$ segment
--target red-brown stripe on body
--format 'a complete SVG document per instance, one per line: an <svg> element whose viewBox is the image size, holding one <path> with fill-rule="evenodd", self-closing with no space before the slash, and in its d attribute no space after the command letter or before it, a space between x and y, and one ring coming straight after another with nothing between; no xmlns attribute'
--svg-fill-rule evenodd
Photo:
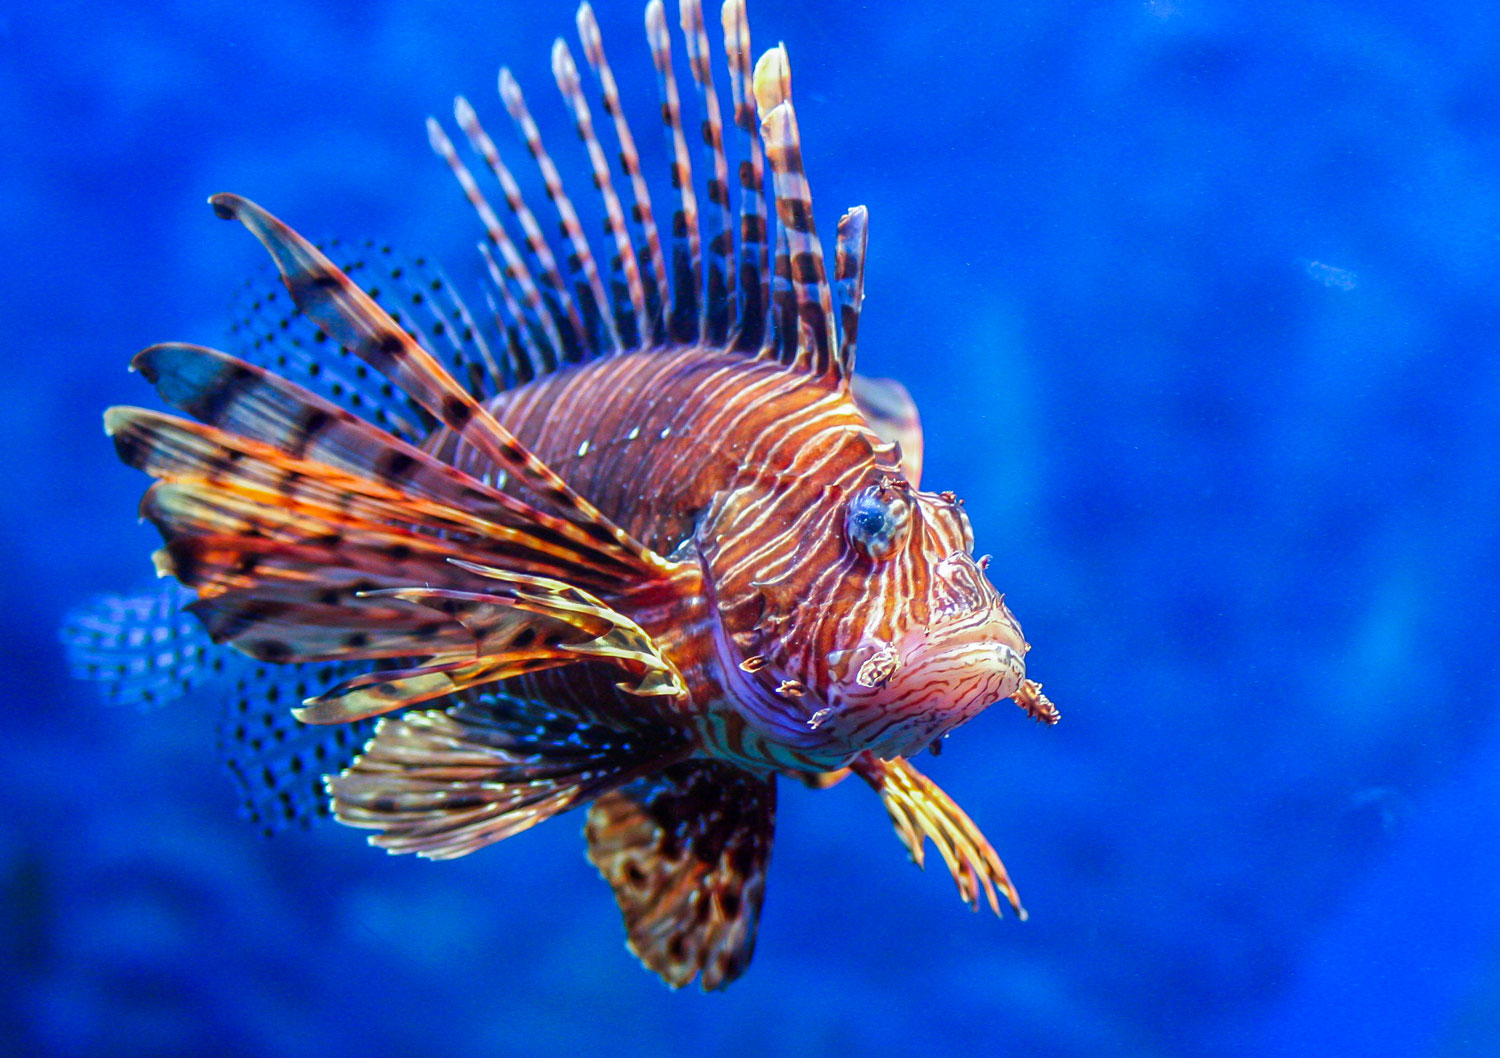
<svg viewBox="0 0 1500 1058"><path fill-rule="evenodd" d="M775 363L699 348L628 354L568 369L496 397L489 409L517 438L611 520L658 553L670 554L691 536L700 514L719 496L746 482L770 486L747 513L746 531L716 542L723 563L749 564L779 556L775 593L811 599L803 579L808 567L803 538L830 550L829 565L839 566L841 502L827 502L868 472L877 451L896 473L893 456L866 427L846 393ZM691 710L725 698L713 641L718 611L700 585L681 584L677 600L631 599L630 616L659 638L693 690ZM579 665L572 670L526 678L558 705L583 707L617 697L614 674ZM444 429L429 442L429 450L467 472L523 497L527 494L470 445ZM757 758L775 754L762 739L733 722L714 728ZM810 767L799 755L796 762L774 758L789 766Z"/></svg>

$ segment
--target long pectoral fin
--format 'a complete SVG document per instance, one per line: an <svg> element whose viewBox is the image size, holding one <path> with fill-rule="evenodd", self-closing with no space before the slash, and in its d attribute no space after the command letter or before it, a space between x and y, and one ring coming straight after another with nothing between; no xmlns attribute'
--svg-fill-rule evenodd
<svg viewBox="0 0 1500 1058"><path fill-rule="evenodd" d="M430 859L454 858L503 839L682 758L682 749L674 744L647 741L614 731L550 716L537 723L480 703L443 710L420 711L381 721L371 742L349 767L328 781L334 815L346 825L381 831L370 842L395 853L414 853Z"/></svg>
<svg viewBox="0 0 1500 1058"><path fill-rule="evenodd" d="M454 567L484 578L492 586L489 593L420 588L409 588L369 593L370 601L401 600L447 616L473 638L469 650L432 656L423 667L397 672L375 672L353 679L309 701L296 715L307 723L336 723L381 714L487 683L579 662L603 662L619 668L629 679L618 684L623 690L645 697L679 698L689 693L682 676L642 628L585 591L562 582L454 561Z"/></svg>
<svg viewBox="0 0 1500 1058"><path fill-rule="evenodd" d="M240 220L270 252L295 303L310 319L419 402L424 408L565 517L585 528L600 546L635 564L646 576L670 573L673 564L625 532L526 448L492 413L451 377L439 362L394 322L389 315L315 247L288 226L252 202L232 194L216 194L209 200L219 217Z"/></svg>
<svg viewBox="0 0 1500 1058"><path fill-rule="evenodd" d="M705 992L725 987L745 971L752 956L774 830L776 785L726 763L691 760L602 796L591 806L586 827L589 859L612 886L624 917L630 951L675 989L698 979Z"/></svg>
<svg viewBox="0 0 1500 1058"><path fill-rule="evenodd" d="M851 768L879 792L900 838L919 867L924 865L924 840L931 838L949 869L965 902L976 909L981 891L997 916L1001 913L997 890L1004 896L1021 919L1027 918L1016 890L997 854L978 828L946 793L903 758L884 761L867 753L856 759Z"/></svg>

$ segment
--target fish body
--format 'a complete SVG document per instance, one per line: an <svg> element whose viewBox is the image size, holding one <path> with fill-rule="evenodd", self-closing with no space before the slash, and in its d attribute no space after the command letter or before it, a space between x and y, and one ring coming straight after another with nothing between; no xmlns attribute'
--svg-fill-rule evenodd
<svg viewBox="0 0 1500 1058"><path fill-rule="evenodd" d="M813 223L784 49L772 49L751 69L743 0L723 6L731 117L743 154L735 215L710 50L698 0L683 0L679 15L702 116L707 200L695 198L663 8L654 0L646 14L677 198L664 247L592 11L579 9L580 44L616 136L623 193L616 192L574 58L559 40L552 65L605 203L608 270L600 268L514 78L502 70L500 95L548 189L562 242L550 244L473 106L460 98L454 118L507 203L503 220L438 121L428 131L485 226L494 315L490 341L449 286L383 266L402 297L379 302L365 261L341 267L274 216L238 195L214 195L215 212L243 223L270 251L295 309L234 355L188 345L152 346L133 364L186 419L138 408L111 408L105 423L123 460L156 477L142 510L164 535L155 566L188 592L139 605L114 601L71 635L80 667L125 686L201 694L216 651L237 650L257 667L239 682L239 713L257 685L296 718L265 719L276 739L231 719L228 740L261 768L234 767L242 782L271 791L289 819L298 813L284 773L324 775L330 812L388 850L444 858L465 854L584 804L590 858L616 891L634 953L669 983L723 987L750 962L772 837L778 776L821 788L852 772L876 788L914 860L932 838L968 902L1021 904L1001 862L968 817L906 760L1003 697L1050 723L1058 714L1025 672L1028 644L974 551L970 521L953 493L923 492L917 411L898 384L853 375L867 226L862 206L841 218L830 276Z"/></svg>

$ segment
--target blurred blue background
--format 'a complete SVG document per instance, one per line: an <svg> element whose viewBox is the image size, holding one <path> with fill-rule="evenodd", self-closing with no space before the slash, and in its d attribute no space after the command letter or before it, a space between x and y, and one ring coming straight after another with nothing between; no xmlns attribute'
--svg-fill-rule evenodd
<svg viewBox="0 0 1500 1058"><path fill-rule="evenodd" d="M335 824L266 840L242 822L215 758L212 704L111 711L67 675L55 632L64 611L94 593L143 585L154 535L133 518L145 479L117 464L98 424L104 405L153 400L127 358L159 339L224 343L233 291L264 266L255 241L203 204L215 190L250 195L313 237L375 237L439 257L463 284L474 279L476 226L421 127L464 91L518 160L493 84L499 63L512 64L570 177L582 162L548 72L551 38L573 32L571 3L196 2L152 5L53 2L0 8L0 232L5 268L3 669L0 673L0 1052L62 1055L701 1054L1474 1055L1500 1054L1500 726L1496 726L1500 421L1500 7L1485 4L1145 2L932 5L751 0L755 48L786 41L820 225L857 202L871 209L871 250L860 364L908 383L926 416L929 487L959 490L1064 722L1045 731L1008 706L988 711L925 765L986 829L1017 879L1030 922L969 915L940 871L908 866L875 797L853 783L819 794L785 786L756 963L725 995L671 994L628 956L611 894L584 860L575 815L453 864L384 856ZM599 20L649 162L662 158L638 0L599 0Z"/></svg>

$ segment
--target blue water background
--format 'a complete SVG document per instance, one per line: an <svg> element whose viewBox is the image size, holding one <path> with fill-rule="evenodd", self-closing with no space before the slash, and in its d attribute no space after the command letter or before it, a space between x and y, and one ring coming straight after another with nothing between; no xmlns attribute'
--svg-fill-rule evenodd
<svg viewBox="0 0 1500 1058"><path fill-rule="evenodd" d="M465 91L519 164L493 85L497 65L510 62L571 176L582 158L549 81L548 45L573 27L569 3L198 3L0 6L0 232L5 361L0 789L0 1053L74 1055L852 1055L1488 1055L1500 1053L1500 726L1496 725L1500 555L1500 6L1451 2L852 3L752 0L756 48L786 41L821 229L856 202L870 207L871 243L861 367L906 381L926 418L929 487L958 490L1064 721L1048 731L1001 705L958 733L928 769L987 830L1023 890L1030 922L969 915L937 865L924 875L906 863L874 796L854 782L821 794L785 787L759 948L749 975L723 995L671 994L627 955L613 899L583 857L575 815L453 864L384 856L334 824L265 841L241 821L214 754L211 705L111 712L67 676L54 632L65 610L92 593L144 584L154 535L133 517L145 479L117 464L98 424L104 405L153 400L125 363L138 348L167 338L223 344L232 291L263 265L259 246L203 203L221 189L252 196L312 236L376 237L440 257L464 283L476 277L474 221L426 144L421 120ZM639 4L602 0L599 19L649 161L661 159Z"/></svg>

